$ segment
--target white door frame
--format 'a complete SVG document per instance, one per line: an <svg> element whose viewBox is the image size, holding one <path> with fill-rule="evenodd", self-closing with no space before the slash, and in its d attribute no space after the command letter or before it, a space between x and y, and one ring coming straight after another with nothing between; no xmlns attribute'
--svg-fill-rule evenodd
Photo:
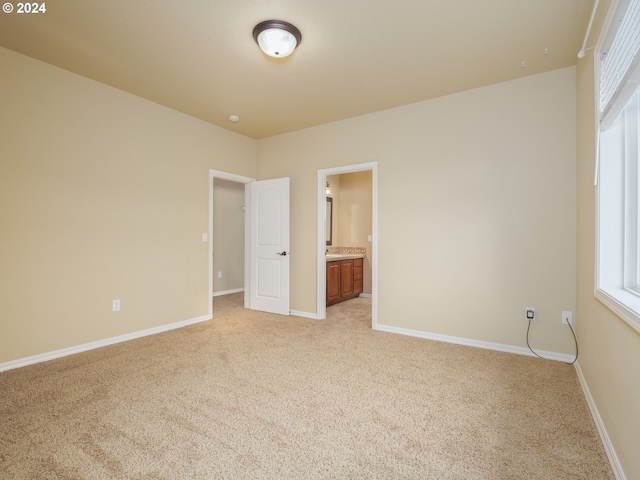
<svg viewBox="0 0 640 480"><path fill-rule="evenodd" d="M256 181L256 179L211 169L209 171L209 188L208 241L208 252L209 258L208 271L209 308L208 314L211 318L213 314L213 246L213 208L214 178L245 184ZM250 203L245 192L245 222L244 275L244 308L249 308L250 280L250 256Z"/></svg>
<svg viewBox="0 0 640 480"><path fill-rule="evenodd" d="M332 175L372 170L372 328L377 329L377 287L378 267L377 255L378 247L378 167L377 162L366 163L318 170L318 184L317 197L318 201L317 220L318 224L317 229L318 234L317 247L317 319L326 319L326 237L326 181L327 176Z"/></svg>

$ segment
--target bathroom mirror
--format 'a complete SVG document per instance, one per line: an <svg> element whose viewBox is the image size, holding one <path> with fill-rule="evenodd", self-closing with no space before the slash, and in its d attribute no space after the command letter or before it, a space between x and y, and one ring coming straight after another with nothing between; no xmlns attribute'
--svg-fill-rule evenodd
<svg viewBox="0 0 640 480"><path fill-rule="evenodd" d="M331 247L332 243L332 219L333 199L327 196L326 201L326 245Z"/></svg>

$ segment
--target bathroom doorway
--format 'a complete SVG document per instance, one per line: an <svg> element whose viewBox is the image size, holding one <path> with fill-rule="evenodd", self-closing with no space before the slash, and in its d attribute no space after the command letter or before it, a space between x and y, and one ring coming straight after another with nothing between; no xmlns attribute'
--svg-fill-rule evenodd
<svg viewBox="0 0 640 480"><path fill-rule="evenodd" d="M362 296L370 296L372 300L372 328L376 329L377 321L377 216L378 211L377 172L377 162L318 170L318 193L317 286L317 315L318 319L326 319L326 250L336 253L343 252L355 252L364 253L364 288ZM370 194L370 198L365 197Z"/></svg>

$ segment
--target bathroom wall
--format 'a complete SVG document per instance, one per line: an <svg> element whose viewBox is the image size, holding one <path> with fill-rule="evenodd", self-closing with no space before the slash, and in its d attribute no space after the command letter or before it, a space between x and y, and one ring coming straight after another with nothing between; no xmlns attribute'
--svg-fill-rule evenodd
<svg viewBox="0 0 640 480"><path fill-rule="evenodd" d="M333 199L332 232L332 245L330 246L336 247L340 246L340 223L339 219L340 201L341 175L330 175L326 177L329 184L331 193L326 196Z"/></svg>
<svg viewBox="0 0 640 480"><path fill-rule="evenodd" d="M372 234L372 171L367 171L340 174L339 206L337 218L340 233L338 247L365 247L367 251L364 261L363 282L364 294L372 294L372 246L367 237Z"/></svg>

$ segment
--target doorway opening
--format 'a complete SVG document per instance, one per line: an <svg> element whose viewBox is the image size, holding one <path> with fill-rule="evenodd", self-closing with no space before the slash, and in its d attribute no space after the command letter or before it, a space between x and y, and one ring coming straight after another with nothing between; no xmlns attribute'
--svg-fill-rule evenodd
<svg viewBox="0 0 640 480"><path fill-rule="evenodd" d="M244 307L249 308L248 296L249 292L248 283L250 278L249 267L249 257L248 236L250 231L248 211L249 207L246 203L245 185L256 180L252 178L209 169L209 205L208 248L209 262L208 267L209 317L213 316L213 304L215 296L244 291ZM234 247L240 251L229 252L228 239L241 244ZM243 266L239 266L237 261L233 264L225 261L230 258L243 259ZM222 228L229 226L229 230L223 232ZM214 216L217 217L214 223Z"/></svg>
<svg viewBox="0 0 640 480"><path fill-rule="evenodd" d="M365 262L370 270L370 282L365 291L370 290L372 310L371 314L373 330L377 328L377 235L378 197L377 162L318 170L318 208L317 219L318 223L317 254L317 319L326 319L326 253L328 248L346 247L348 245L338 245L342 243L352 245L357 244L361 247L366 248ZM327 181L328 177L371 171L371 196L370 200L371 210L370 232L362 234L362 229L356 226L350 227L345 237L336 226L340 216L347 217L358 211L359 207L353 204L349 206L349 211L343 216L340 212L339 202L334 194L327 194ZM333 219L328 221L329 215L327 197L332 197ZM331 240L326 236L331 232ZM331 245L327 245L330 240Z"/></svg>

